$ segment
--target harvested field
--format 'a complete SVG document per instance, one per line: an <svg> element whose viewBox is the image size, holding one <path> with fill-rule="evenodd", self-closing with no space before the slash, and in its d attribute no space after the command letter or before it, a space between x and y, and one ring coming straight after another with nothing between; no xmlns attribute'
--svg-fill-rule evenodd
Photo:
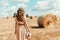
<svg viewBox="0 0 60 40"><path fill-rule="evenodd" d="M52 27L47 29L45 28L39 28L37 24L37 18L31 19L29 19L28 17L27 22L30 28L31 32L31 39L28 40L60 40L60 26L59 28L60 24L60 21L57 21L56 27L54 28L53 29L51 24L50 27ZM16 40L16 37L14 33L15 29L14 30L15 26L15 23L14 18L7 18L9 19L4 18L0 18L0 40Z"/></svg>

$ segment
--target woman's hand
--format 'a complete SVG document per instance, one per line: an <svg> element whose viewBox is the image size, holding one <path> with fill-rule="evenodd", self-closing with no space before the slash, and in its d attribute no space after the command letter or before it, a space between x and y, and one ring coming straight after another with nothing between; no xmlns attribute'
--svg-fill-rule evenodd
<svg viewBox="0 0 60 40"><path fill-rule="evenodd" d="M16 34L16 31L13 33Z"/></svg>
<svg viewBox="0 0 60 40"><path fill-rule="evenodd" d="M15 30L14 34L16 34L18 32Z"/></svg>
<svg viewBox="0 0 60 40"><path fill-rule="evenodd" d="M29 32L27 32L26 35L27 38L31 38L31 33Z"/></svg>

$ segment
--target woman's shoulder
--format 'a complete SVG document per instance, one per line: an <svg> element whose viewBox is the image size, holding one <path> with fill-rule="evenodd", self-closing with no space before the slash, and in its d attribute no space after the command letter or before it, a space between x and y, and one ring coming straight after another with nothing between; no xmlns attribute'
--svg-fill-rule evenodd
<svg viewBox="0 0 60 40"><path fill-rule="evenodd" d="M24 15L25 20L26 18L26 16Z"/></svg>

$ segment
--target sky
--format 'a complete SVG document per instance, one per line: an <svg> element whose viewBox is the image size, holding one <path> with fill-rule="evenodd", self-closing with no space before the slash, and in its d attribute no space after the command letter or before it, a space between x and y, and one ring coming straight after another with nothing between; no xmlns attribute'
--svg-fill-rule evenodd
<svg viewBox="0 0 60 40"><path fill-rule="evenodd" d="M58 16L60 16L60 0L0 0L0 17L5 17L9 16L12 17L14 13L16 13L19 8L22 7L24 8L25 12L25 14L29 14L31 16L37 16L44 15L49 13L50 14L54 14Z"/></svg>

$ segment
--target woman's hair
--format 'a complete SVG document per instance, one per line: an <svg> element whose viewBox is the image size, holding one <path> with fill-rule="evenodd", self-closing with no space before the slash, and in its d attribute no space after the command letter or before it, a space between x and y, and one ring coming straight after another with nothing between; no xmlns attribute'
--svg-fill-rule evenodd
<svg viewBox="0 0 60 40"><path fill-rule="evenodd" d="M17 11L17 16L16 16L18 21L22 21L22 19L23 21L22 16L24 16L24 9L23 8L19 8Z"/></svg>

